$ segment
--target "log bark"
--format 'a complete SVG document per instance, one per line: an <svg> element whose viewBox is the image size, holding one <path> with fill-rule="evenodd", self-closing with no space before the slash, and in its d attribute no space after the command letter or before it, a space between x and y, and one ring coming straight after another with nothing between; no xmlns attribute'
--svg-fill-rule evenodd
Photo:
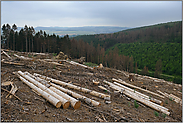
<svg viewBox="0 0 183 123"><path fill-rule="evenodd" d="M178 103L180 103L181 106L182 104L182 99L172 94L168 95L176 100L173 100Z"/></svg>
<svg viewBox="0 0 183 123"><path fill-rule="evenodd" d="M108 100L110 100L110 95L108 95L98 92L91 90L85 88L79 87L75 85L70 84L65 82L54 79L49 77L43 76L39 74L34 73L34 75L47 80L50 80L55 83L63 86L66 87L80 91L82 91L82 92L90 94L94 96L102 98Z"/></svg>
<svg viewBox="0 0 183 123"><path fill-rule="evenodd" d="M124 89L126 89L132 92L132 93L136 93L138 95L142 96L143 99L149 100L156 103L161 105L162 107L163 103L163 102L154 98L148 96L137 91L134 92L134 90L125 86L120 84L116 82L113 83L119 86Z"/></svg>
<svg viewBox="0 0 183 123"><path fill-rule="evenodd" d="M111 93L111 92L104 87L102 86L97 86L104 91Z"/></svg>
<svg viewBox="0 0 183 123"><path fill-rule="evenodd" d="M108 82L108 85L109 83L111 87L111 85L114 86L119 89L120 88L124 90L122 91L126 90L124 91L129 92L142 99L144 99L152 102L154 101L150 100L148 96L136 91L135 92L134 94L134 90L130 90L126 87L127 88L123 88L124 86L121 87L119 83L118 86L117 86L113 84ZM168 109L162 106L160 107L168 111ZM154 99L153 98L153 100L154 100ZM156 99L155 98L155 100L156 100ZM159 101L159 100L158 99L158 101ZM160 104L161 104L161 103L160 102ZM158 106L158 105L157 104L157 106Z"/></svg>
<svg viewBox="0 0 183 123"><path fill-rule="evenodd" d="M85 65L77 63L78 62L70 61L66 61L66 62L74 65L78 65L85 68L92 69L94 68L90 67L89 67Z"/></svg>
<svg viewBox="0 0 183 123"><path fill-rule="evenodd" d="M78 109L81 105L81 102L70 96L57 89L56 88L51 86L50 88L49 86L49 89L61 96L66 99L70 101L71 105L74 109Z"/></svg>
<svg viewBox="0 0 183 123"><path fill-rule="evenodd" d="M54 87L50 87L52 86L49 84L51 82L46 82L48 81L42 79L38 77L36 77L31 74L27 72L24 73L28 75L39 82L47 87L51 90L65 99L70 101L71 105L74 109L78 109L81 105L81 102L70 96L65 93L63 93L63 92L59 90Z"/></svg>
<svg viewBox="0 0 183 123"><path fill-rule="evenodd" d="M171 98L173 98L171 99L177 103L181 103L179 104L182 105L182 100L174 95L173 94L169 94L165 92L164 93L159 90L156 91L160 93L161 93L161 94L170 99Z"/></svg>
<svg viewBox="0 0 183 123"><path fill-rule="evenodd" d="M82 100L86 103L93 106L99 106L102 104L98 102L89 98L87 98L87 97L74 92L64 88L60 86L53 83L51 83L49 84L56 88L74 97L78 99Z"/></svg>
<svg viewBox="0 0 183 123"><path fill-rule="evenodd" d="M61 105L61 101L56 98L48 93L37 87L33 84L28 81L19 75L17 76L26 84L31 88L38 92L40 95L41 93L41 97L42 96L46 99L57 108L59 108Z"/></svg>
<svg viewBox="0 0 183 123"><path fill-rule="evenodd" d="M144 91L151 94L155 95L159 97L164 98L164 96L162 96L156 93L152 92L148 90L143 89L139 87L135 86L125 82L126 81L121 81L113 78L112 80L120 83L128 86L133 88L140 89L138 90Z"/></svg>
<svg viewBox="0 0 183 123"><path fill-rule="evenodd" d="M35 85L44 91L48 93L61 101L63 108L64 109L68 108L70 104L68 101L68 100L65 99L59 95L48 88L34 79L29 76L24 74L23 72L19 71L18 70L18 74L19 74L23 77L28 80Z"/></svg>
<svg viewBox="0 0 183 123"><path fill-rule="evenodd" d="M123 93L131 98L132 98L150 107L151 107L151 108L164 113L168 115L170 115L170 112L168 112L168 109L164 107L159 105L147 100L141 98L140 99L138 95L127 90L124 90ZM108 82L104 80L104 82L110 85L110 87L116 90L120 91L123 89L119 87L120 86L115 85L112 83Z"/></svg>

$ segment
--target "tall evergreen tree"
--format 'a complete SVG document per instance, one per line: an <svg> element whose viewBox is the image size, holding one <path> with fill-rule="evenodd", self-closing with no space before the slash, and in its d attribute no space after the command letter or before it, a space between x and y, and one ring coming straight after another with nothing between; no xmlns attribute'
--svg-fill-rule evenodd
<svg viewBox="0 0 183 123"><path fill-rule="evenodd" d="M28 44L27 40L28 32L28 27L29 26L25 25L24 30L24 32L26 40L26 52L28 52Z"/></svg>
<svg viewBox="0 0 183 123"><path fill-rule="evenodd" d="M15 30L17 30L17 27L14 23L12 27L13 31L13 50L15 50Z"/></svg>

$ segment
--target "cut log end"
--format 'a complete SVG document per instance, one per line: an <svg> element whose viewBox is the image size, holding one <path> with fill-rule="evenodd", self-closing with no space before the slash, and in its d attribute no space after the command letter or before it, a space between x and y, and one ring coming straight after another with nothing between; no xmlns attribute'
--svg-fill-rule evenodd
<svg viewBox="0 0 183 123"><path fill-rule="evenodd" d="M62 107L61 106L61 101L60 101L56 104L56 108Z"/></svg>
<svg viewBox="0 0 183 123"><path fill-rule="evenodd" d="M163 102L162 101L160 105L163 106Z"/></svg>
<svg viewBox="0 0 183 123"><path fill-rule="evenodd" d="M80 108L81 104L81 101L77 101L73 107L75 109L76 109Z"/></svg>
<svg viewBox="0 0 183 123"><path fill-rule="evenodd" d="M101 104L100 102L97 106L99 106L97 107L101 106Z"/></svg>
<svg viewBox="0 0 183 123"><path fill-rule="evenodd" d="M69 107L70 103L71 102L67 102L63 104L62 105L63 109L67 109Z"/></svg>

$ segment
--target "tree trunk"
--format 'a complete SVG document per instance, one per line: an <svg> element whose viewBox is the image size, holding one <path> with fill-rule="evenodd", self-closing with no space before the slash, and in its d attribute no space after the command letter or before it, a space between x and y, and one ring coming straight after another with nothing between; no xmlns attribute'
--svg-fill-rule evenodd
<svg viewBox="0 0 183 123"><path fill-rule="evenodd" d="M24 78L28 80L35 85L40 88L44 91L48 93L61 101L63 108L64 109L68 108L70 104L67 100L62 97L48 88L42 84L35 80L29 76L24 74L23 72L19 71L18 70L18 74L19 74L24 77Z"/></svg>
<svg viewBox="0 0 183 123"><path fill-rule="evenodd" d="M34 48L33 43L33 35L32 38L32 53L33 51L33 46Z"/></svg>
<svg viewBox="0 0 183 123"><path fill-rule="evenodd" d="M29 39L29 52L31 52L31 47L30 36Z"/></svg>
<svg viewBox="0 0 183 123"><path fill-rule="evenodd" d="M13 49L15 52L15 32L13 35Z"/></svg>
<svg viewBox="0 0 183 123"><path fill-rule="evenodd" d="M26 37L26 52L28 52L28 47L27 36Z"/></svg>
<svg viewBox="0 0 183 123"><path fill-rule="evenodd" d="M54 79L49 77L43 76L39 74L34 73L34 75L42 78L47 80L51 80L53 82L57 84L59 84L63 86L68 87L72 89L73 89L84 92L85 93L86 93L102 98L108 100L110 100L110 95L108 95L101 93L95 91L80 87L67 83Z"/></svg>
<svg viewBox="0 0 183 123"><path fill-rule="evenodd" d="M61 105L61 101L56 98L48 93L35 86L35 85L29 82L25 79L23 77L19 76L20 79L31 88L35 90L37 92L52 104L55 106L57 107L55 108L59 108Z"/></svg>
<svg viewBox="0 0 183 123"><path fill-rule="evenodd" d="M152 92L148 90L143 89L139 87L135 86L125 82L125 81L118 80L113 78L112 80L120 83L128 86L134 88L138 89L142 91L144 91L151 94L155 95L159 97L164 98L164 96L162 96L156 93Z"/></svg>
<svg viewBox="0 0 183 123"><path fill-rule="evenodd" d="M168 112L168 109L162 106L156 104L150 101L140 98L139 97L138 95L127 90L123 90L123 89L124 88L118 87L120 86L114 85L114 84L104 80L104 82L110 85L110 87L116 90L121 91L122 89L124 94L130 97L131 98L132 98L150 107L151 107L151 108L164 113L168 115L170 115L170 112Z"/></svg>

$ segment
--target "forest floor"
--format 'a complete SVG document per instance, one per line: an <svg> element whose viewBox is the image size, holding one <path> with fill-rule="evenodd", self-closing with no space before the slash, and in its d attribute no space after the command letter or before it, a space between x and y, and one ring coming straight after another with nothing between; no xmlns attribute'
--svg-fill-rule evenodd
<svg viewBox="0 0 183 123"><path fill-rule="evenodd" d="M182 99L182 86L172 83L172 84L165 82L156 82L149 80L135 78L135 81L132 82L122 73L129 74L131 73L125 72L121 73L114 69L104 67L102 68L89 69L76 65L72 65L66 62L62 62L63 66L59 65L53 65L41 62L35 59L50 59L55 60L53 54L40 55L42 54L33 55L30 53L4 50L13 58L10 61L7 56L3 54L1 56L1 60L14 62L24 64L22 65L16 65L8 64L1 62L1 83L9 81L13 82L13 84L17 86L18 90L16 91L15 95L21 99L22 101L19 100L13 96L12 98L6 97L9 93L2 89L3 88L9 91L11 90L11 86L1 86L1 120L3 122L98 122L102 121L107 122L182 122L182 106L179 104L166 97L164 98L157 97L139 90L142 93L155 98L162 101L164 107L168 108L170 112L169 116L164 115L164 114L153 109L139 102L138 101L139 107L135 109L134 103L134 99L129 98L124 95L115 95L113 92L114 90L106 86L106 84L102 81L104 80L112 82L112 78L121 79L133 85L144 88L153 92L158 93L157 90L168 93L169 94L173 94ZM81 93L83 92L73 90L73 91L90 98L101 103L100 107L93 107L82 102L80 108L76 109L70 106L69 108L65 109L61 107L57 108L50 103L45 99L37 94L30 88L20 80L14 72L20 71L24 72L26 71L32 74L37 73L43 75L69 83L85 88L106 94L110 94L111 98L111 103L106 103L103 99L87 94ZM106 87L111 93L102 90L92 83L93 80L99 81L101 85ZM14 56L14 54L21 56L30 57L35 60L21 60Z"/></svg>

